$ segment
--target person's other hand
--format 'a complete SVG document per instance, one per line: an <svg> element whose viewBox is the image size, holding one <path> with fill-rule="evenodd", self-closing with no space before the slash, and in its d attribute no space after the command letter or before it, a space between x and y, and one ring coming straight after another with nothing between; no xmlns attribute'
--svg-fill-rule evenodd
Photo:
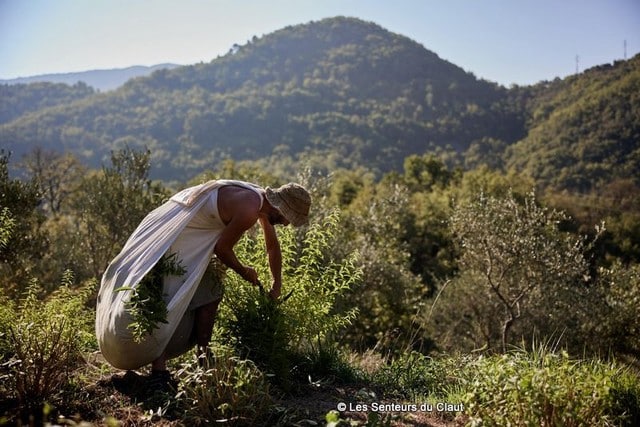
<svg viewBox="0 0 640 427"><path fill-rule="evenodd" d="M273 286L269 292L269 296L273 301L277 301L281 294L281 290L280 287Z"/></svg>
<svg viewBox="0 0 640 427"><path fill-rule="evenodd" d="M243 277L246 281L254 285L259 286L259 279L258 274L255 269L251 267L245 266L245 273Z"/></svg>

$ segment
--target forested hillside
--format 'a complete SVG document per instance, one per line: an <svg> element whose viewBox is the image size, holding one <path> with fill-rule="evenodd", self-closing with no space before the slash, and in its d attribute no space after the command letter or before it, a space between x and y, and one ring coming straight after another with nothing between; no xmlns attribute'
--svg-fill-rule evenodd
<svg viewBox="0 0 640 427"><path fill-rule="evenodd" d="M152 177L184 180L228 158L239 160L261 160L269 167L282 169L302 159L323 168L366 166L377 173L399 170L406 156L428 152L446 153L449 159L472 168L484 163L494 168L514 168L531 176L544 185L588 191L593 186L613 179L640 176L638 146L640 58L599 67L569 78L509 89L478 79L415 42L375 25L352 18L334 18L291 27L233 46L229 53L208 63L157 71L152 76L133 79L116 91L100 94L80 85L66 88L43 84L3 86L0 147L12 151L18 159L38 145L46 149L67 150L79 155L89 166L96 167L108 161L110 151L126 147L151 149L155 166ZM56 96L48 96L43 90L58 91Z"/></svg>
<svg viewBox="0 0 640 427"><path fill-rule="evenodd" d="M617 179L640 177L640 55L629 60L593 68L580 75L524 88L521 95L527 104L527 136L509 149L506 156L506 164L533 176L541 184L561 189L565 188L587 191Z"/></svg>
<svg viewBox="0 0 640 427"><path fill-rule="evenodd" d="M303 153L312 153L328 166L363 164L382 170L398 169L407 154L442 148L464 150L472 141L485 137L513 142L524 135L518 111L509 112L506 89L478 79L407 38L389 32L374 24L346 18L335 18L284 29L234 48L230 53L209 63L156 72L151 77L132 80L119 90L46 109L4 125L0 131L0 145L13 151L18 158L37 145L80 153L93 167L107 160L109 152L126 144L137 147L146 146L153 152L157 177L183 179L230 156L236 159L256 159L272 155L298 157Z"/></svg>
<svg viewBox="0 0 640 427"><path fill-rule="evenodd" d="M0 85L0 124L4 124L24 115L53 106L61 106L72 102L95 94L94 90L85 84L81 83L71 86L60 83L44 83L39 83L11 85Z"/></svg>

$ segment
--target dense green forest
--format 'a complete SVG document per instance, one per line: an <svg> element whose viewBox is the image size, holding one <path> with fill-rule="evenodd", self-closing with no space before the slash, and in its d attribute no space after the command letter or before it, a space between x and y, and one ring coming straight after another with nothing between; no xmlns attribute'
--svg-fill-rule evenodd
<svg viewBox="0 0 640 427"><path fill-rule="evenodd" d="M294 164L304 159L325 168L366 166L378 174L401 169L405 156L430 152L443 152L454 162L472 167L484 162L494 167L513 167L555 187L588 190L589 184L609 181L613 177L636 179L639 169L636 143L638 136L638 58L587 71L571 78L510 89L482 80L444 60L410 39L387 31L374 24L348 18L334 18L286 28L233 47L228 54L206 63L155 72L151 77L134 79L118 90L91 95L72 86L65 97L42 94L42 85L20 85L3 88L0 145L19 158L35 147L75 152L88 166L97 167L109 160L109 151L127 146L151 149L153 156L152 178L185 180L227 158L257 160L291 173Z"/></svg>
<svg viewBox="0 0 640 427"><path fill-rule="evenodd" d="M63 105L95 94L95 90L83 83L79 83L73 86L59 83L57 84L43 82L26 85L0 85L0 123L4 124L10 122L15 119L48 107Z"/></svg>
<svg viewBox="0 0 640 427"><path fill-rule="evenodd" d="M481 81L408 39L388 32L375 25L351 19L338 18L285 29L236 47L229 54L210 63L157 72L152 77L135 79L116 91L69 103L22 118L3 126L0 137L3 146L20 155L33 146L58 147L80 153L95 167L108 159L109 151L126 143L149 148L154 153L155 177L184 179L229 156L236 159L255 159L273 155L277 158L287 155L295 159L305 152L314 153L318 159L329 157L340 166L366 164L386 170L400 167L405 154L443 146L458 150L466 148L475 138L490 137L511 142L519 136L503 118L512 114L501 103L507 91L492 84Z"/></svg>
<svg viewBox="0 0 640 427"><path fill-rule="evenodd" d="M89 87L39 84L3 87L0 165L0 414L12 421L49 404L98 418L110 404L118 419L132 407L114 405L100 393L95 376L110 369L86 356L97 350L92 327L97 281L144 215L183 187L214 178L242 179L274 187L292 179L307 186L314 197L310 225L300 230L278 228L285 256L284 289L294 291L289 301L274 307L232 273L226 274L227 292L214 343L225 364L206 371L187 357L176 362L181 398L150 408L159 417L178 419L188 425L237 415L241 425L292 425L311 415L288 411L273 401L276 393L297 396L338 384L369 389L358 399L434 399L465 404L443 419L453 423L504 425L633 425L640 418L640 317L640 186L639 101L640 57L588 70L579 75L526 87L506 88L478 79L408 39L357 19L335 18L287 28L240 45L210 63L160 71L111 92L97 94ZM238 245L238 256L269 277L260 234L250 232ZM347 426L344 413L331 413L325 421ZM392 418L374 420L369 413L368 425L388 425Z"/></svg>

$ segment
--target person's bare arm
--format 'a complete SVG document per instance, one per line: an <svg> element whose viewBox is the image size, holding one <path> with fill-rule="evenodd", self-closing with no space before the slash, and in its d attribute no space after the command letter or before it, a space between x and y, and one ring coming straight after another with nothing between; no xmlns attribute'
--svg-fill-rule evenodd
<svg viewBox="0 0 640 427"><path fill-rule="evenodd" d="M275 228L268 220L265 216L260 216L259 220L264 233L266 250L273 281L271 290L269 294L272 299L276 299L281 295L282 277L282 257L280 245L277 236Z"/></svg>
<svg viewBox="0 0 640 427"><path fill-rule="evenodd" d="M258 284L258 277L257 273L253 268L243 265L237 258L233 249L236 244L245 232L255 224L258 218L259 200L257 201L252 197L232 200L235 208L231 215L231 217L215 246L214 252L220 261L240 275L245 280L254 284Z"/></svg>

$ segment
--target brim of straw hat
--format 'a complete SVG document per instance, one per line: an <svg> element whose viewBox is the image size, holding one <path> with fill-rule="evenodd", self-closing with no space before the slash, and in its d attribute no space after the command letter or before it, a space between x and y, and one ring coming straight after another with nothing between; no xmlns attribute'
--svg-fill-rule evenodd
<svg viewBox="0 0 640 427"><path fill-rule="evenodd" d="M274 190L269 187L265 187L265 195L270 204L279 210L282 214L289 222L289 223L295 227L299 227L308 223L308 215L297 212L290 206L287 203L281 196L278 192Z"/></svg>

